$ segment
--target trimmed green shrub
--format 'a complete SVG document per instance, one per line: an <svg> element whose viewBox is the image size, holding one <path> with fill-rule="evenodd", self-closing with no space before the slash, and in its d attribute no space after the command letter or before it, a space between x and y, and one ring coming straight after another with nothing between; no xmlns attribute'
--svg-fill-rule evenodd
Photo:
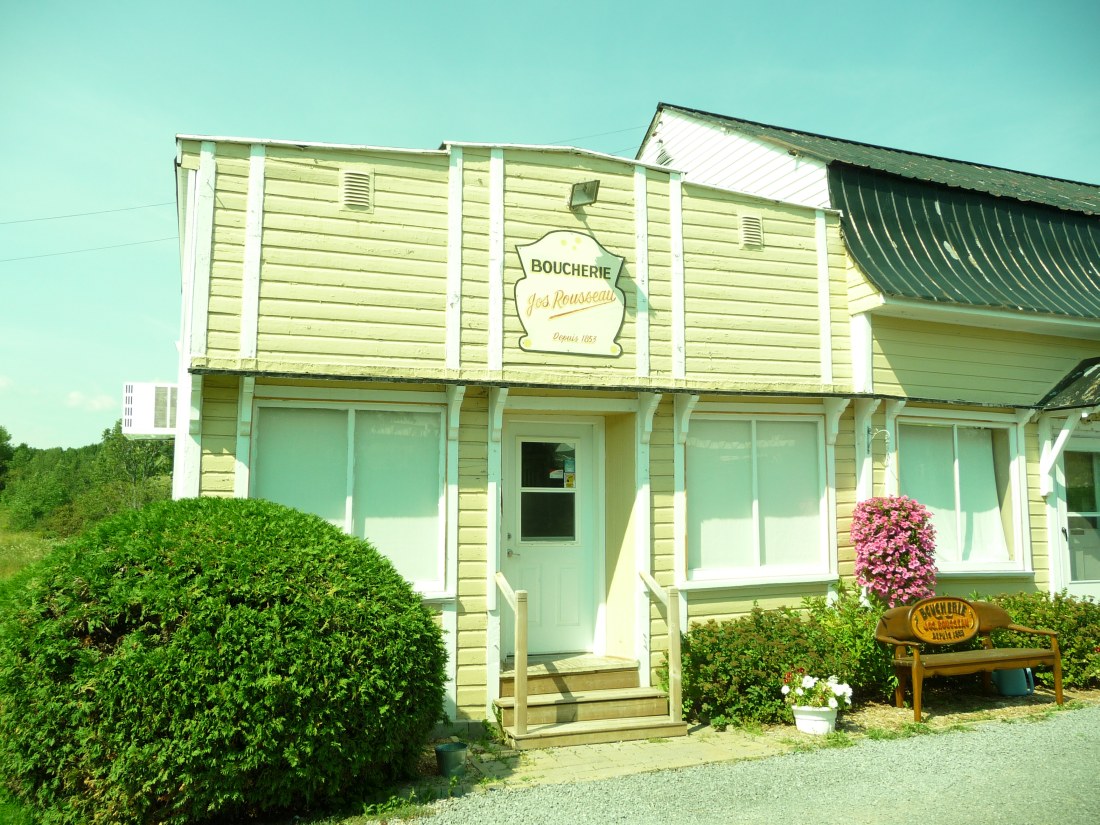
<svg viewBox="0 0 1100 825"><path fill-rule="evenodd" d="M263 501L204 498L156 504L110 519L4 584L0 602L0 780L15 799L38 810L41 823L191 823L221 818L235 821L264 812L329 805L409 773L441 715L445 656L440 630L411 588L374 548L315 517Z"/></svg>
<svg viewBox="0 0 1100 825"><path fill-rule="evenodd" d="M896 686L890 651L876 640L875 633L880 617L886 608L880 604L869 604L860 599L860 593L841 581L838 585L835 600L830 603L823 597L803 599L803 607L807 610L812 637L816 639L823 659L830 663L830 673L852 687L855 699L862 702L890 698Z"/></svg>
<svg viewBox="0 0 1100 825"><path fill-rule="evenodd" d="M784 673L801 667L811 675L827 676L831 674L808 624L796 610L788 608L767 611L755 606L749 615L719 623L713 620L692 626L682 639L682 679L684 712L688 718L722 726L733 722L771 722L789 720L791 714L784 704L781 690Z"/></svg>
<svg viewBox="0 0 1100 825"><path fill-rule="evenodd" d="M1065 590L1052 596L1044 592L1002 594L985 598L1003 607L1017 624L1033 628L1049 629L1057 632L1062 658L1063 682L1066 687L1090 687L1100 683L1100 604L1091 599L1071 596ZM1002 646L1025 647L1045 646L1045 641L1033 635L998 630L994 635L995 644ZM1053 675L1048 669L1036 673L1036 679L1049 686L1053 685Z"/></svg>

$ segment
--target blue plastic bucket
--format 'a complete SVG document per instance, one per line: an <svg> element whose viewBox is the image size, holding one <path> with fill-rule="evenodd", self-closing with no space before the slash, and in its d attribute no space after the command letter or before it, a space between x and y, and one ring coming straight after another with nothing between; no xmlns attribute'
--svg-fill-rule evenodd
<svg viewBox="0 0 1100 825"><path fill-rule="evenodd" d="M1022 669L1000 670L993 672L992 679L1000 694L1006 696L1022 696L1034 693L1034 678L1030 668Z"/></svg>

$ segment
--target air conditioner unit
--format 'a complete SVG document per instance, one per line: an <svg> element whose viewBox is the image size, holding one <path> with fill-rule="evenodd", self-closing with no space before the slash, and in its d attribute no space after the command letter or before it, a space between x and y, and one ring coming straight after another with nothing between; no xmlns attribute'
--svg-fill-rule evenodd
<svg viewBox="0 0 1100 825"><path fill-rule="evenodd" d="M144 383L135 382L125 384L123 406L122 431L125 436L136 439L147 438L172 438L175 433L177 388L175 384Z"/></svg>

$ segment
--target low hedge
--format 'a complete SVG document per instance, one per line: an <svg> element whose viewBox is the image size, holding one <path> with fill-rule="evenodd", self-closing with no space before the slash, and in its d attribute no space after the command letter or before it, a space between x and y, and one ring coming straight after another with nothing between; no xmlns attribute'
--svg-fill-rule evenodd
<svg viewBox="0 0 1100 825"><path fill-rule="evenodd" d="M192 823L210 820L239 821L262 812L327 805L408 774L441 715L445 657L440 630L411 587L370 544L347 535L318 518L263 501L204 499L160 503L109 520L7 582L0 594L0 782L43 823Z"/></svg>
<svg viewBox="0 0 1100 825"><path fill-rule="evenodd" d="M889 648L875 641L875 629L884 608L863 603L858 592L840 583L836 599L830 603L823 598L804 599L801 610L790 608L763 610L757 606L746 616L721 622L714 621L693 625L683 637L683 701L686 718L721 726L740 723L791 721L780 690L784 673L801 669L811 675L822 677L833 675L852 686L855 703L891 699L896 685ZM1054 596L1044 593L1021 593L982 597L1002 605L1018 624L1058 631L1065 687L1089 687L1100 684L1100 605L1091 600L1072 597L1063 592ZM1006 646L1035 646L1035 637L999 631L994 643ZM1052 684L1052 674L1041 671L1036 677L1045 684Z"/></svg>
<svg viewBox="0 0 1100 825"><path fill-rule="evenodd" d="M1063 682L1066 687L1088 687L1100 684L1100 604L1091 599L1071 596L1064 590L1053 595L1045 592L1001 594L984 598L1003 606L1015 623L1028 627L1049 629L1057 632L1062 658ZM994 642L999 646L1032 647L1036 646L1036 636L1001 630L994 633ZM1049 686L1053 685L1053 675L1048 671L1040 671L1035 675L1038 680Z"/></svg>

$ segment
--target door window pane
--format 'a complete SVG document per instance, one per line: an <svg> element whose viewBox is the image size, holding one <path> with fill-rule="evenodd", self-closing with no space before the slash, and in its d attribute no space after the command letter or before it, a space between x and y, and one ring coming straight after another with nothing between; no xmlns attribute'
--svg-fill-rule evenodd
<svg viewBox="0 0 1100 825"><path fill-rule="evenodd" d="M575 496L569 493L545 493L529 492L521 492L521 510L520 517L522 541L566 541L571 542L576 540L575 519Z"/></svg>
<svg viewBox="0 0 1100 825"><path fill-rule="evenodd" d="M576 449L574 444L551 441L522 441L520 447L520 541L571 542L576 540L575 492L577 483L576 474Z"/></svg>
<svg viewBox="0 0 1100 825"><path fill-rule="evenodd" d="M1065 456L1065 467L1067 498L1067 509L1072 512L1100 512L1100 499L1098 499L1096 466L1100 461L1100 454L1066 451Z"/></svg>
<svg viewBox="0 0 1100 825"><path fill-rule="evenodd" d="M295 409L263 407L257 413L258 442L256 462L253 471L253 495L318 515L342 529L346 522L347 480L347 412L343 410Z"/></svg>

